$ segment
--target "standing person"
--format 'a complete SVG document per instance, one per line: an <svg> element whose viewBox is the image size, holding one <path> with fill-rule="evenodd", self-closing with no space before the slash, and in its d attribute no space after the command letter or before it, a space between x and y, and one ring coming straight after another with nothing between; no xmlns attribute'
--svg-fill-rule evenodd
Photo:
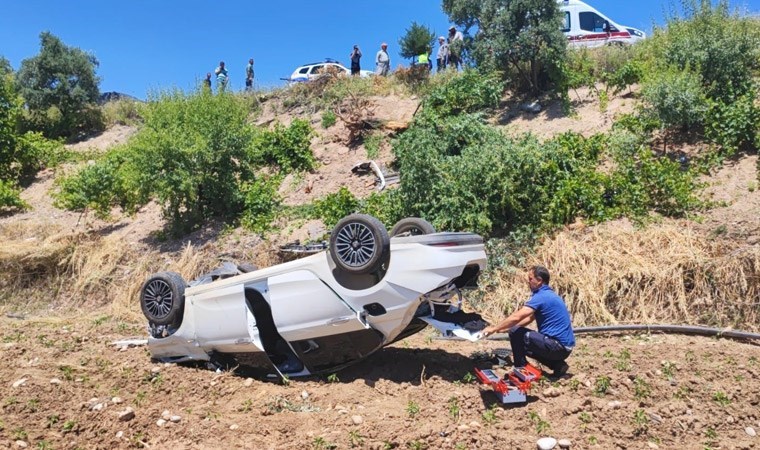
<svg viewBox="0 0 760 450"><path fill-rule="evenodd" d="M524 368L527 363L526 356L530 356L553 370L553 377L559 377L565 374L569 367L565 361L569 356L575 344L574 334L569 313L563 299L549 287L550 274L544 266L532 266L528 273L528 283L532 295L525 305L497 324L487 327L481 332L484 337L491 334L508 330L512 349L515 369ZM524 328L535 319L539 331Z"/></svg>
<svg viewBox="0 0 760 450"><path fill-rule="evenodd" d="M381 45L381 49L377 52L376 57L376 65L375 74L382 76L387 76L390 71L390 58L387 52L387 43L383 42Z"/></svg>
<svg viewBox="0 0 760 450"><path fill-rule="evenodd" d="M245 81L245 90L249 92L253 90L254 72L254 59L250 58L246 67L245 72L246 76Z"/></svg>
<svg viewBox="0 0 760 450"><path fill-rule="evenodd" d="M360 62L362 55L358 45L354 45L352 51L350 55L351 67L351 75L355 76L360 74L361 71Z"/></svg>
<svg viewBox="0 0 760 450"><path fill-rule="evenodd" d="M217 86L218 93L224 92L226 88L228 81L228 72L225 66L224 61L220 61L219 66L215 70Z"/></svg>
<svg viewBox="0 0 760 450"><path fill-rule="evenodd" d="M448 41L449 49L449 64L457 69L462 65L461 56L464 44L463 35L460 31L457 31L455 26L452 25L449 29Z"/></svg>
<svg viewBox="0 0 760 450"><path fill-rule="evenodd" d="M440 72L445 69L448 64L449 52L449 47L444 36L438 37L439 47L437 54L437 72Z"/></svg>
<svg viewBox="0 0 760 450"><path fill-rule="evenodd" d="M206 77L203 83L203 87L209 90L210 92L211 88L211 73L207 73L206 76Z"/></svg>

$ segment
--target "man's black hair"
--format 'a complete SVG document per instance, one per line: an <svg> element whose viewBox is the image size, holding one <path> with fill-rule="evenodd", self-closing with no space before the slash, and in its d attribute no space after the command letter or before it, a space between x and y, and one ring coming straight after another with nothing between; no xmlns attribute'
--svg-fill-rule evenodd
<svg viewBox="0 0 760 450"><path fill-rule="evenodd" d="M548 269L539 265L531 267L531 271L535 277L540 279L544 285L548 285L550 280L550 275Z"/></svg>

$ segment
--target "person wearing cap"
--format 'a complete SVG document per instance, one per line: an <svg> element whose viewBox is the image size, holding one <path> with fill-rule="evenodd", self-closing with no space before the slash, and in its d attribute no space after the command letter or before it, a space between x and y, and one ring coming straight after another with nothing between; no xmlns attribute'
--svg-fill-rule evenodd
<svg viewBox="0 0 760 450"><path fill-rule="evenodd" d="M361 70L360 65L360 61L362 54L360 50L358 45L354 45L353 49L349 57L351 62L351 75L359 75Z"/></svg>
<svg viewBox="0 0 760 450"><path fill-rule="evenodd" d="M444 36L438 37L439 47L437 54L437 72L440 72L445 69L448 63L449 53L449 47Z"/></svg>
<svg viewBox="0 0 760 450"><path fill-rule="evenodd" d="M390 58L387 52L387 43L383 42L381 45L381 49L377 52L376 57L376 65L375 74L381 76L387 76L390 71Z"/></svg>
<svg viewBox="0 0 760 450"><path fill-rule="evenodd" d="M461 66L461 54L464 44L463 35L460 31L456 30L456 28L453 24L449 29L448 43L449 47L449 64L457 69Z"/></svg>

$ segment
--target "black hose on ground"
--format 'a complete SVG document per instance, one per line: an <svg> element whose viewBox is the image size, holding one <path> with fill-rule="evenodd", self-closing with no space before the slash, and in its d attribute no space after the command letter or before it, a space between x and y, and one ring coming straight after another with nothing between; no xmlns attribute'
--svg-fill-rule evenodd
<svg viewBox="0 0 760 450"><path fill-rule="evenodd" d="M760 341L760 334L737 330L722 329L699 326L683 325L661 325L612 325L574 328L574 334L585 334L634 331L632 332L662 332L667 333L712 336L742 340L755 340ZM509 340L508 334L497 334L486 338L493 340Z"/></svg>

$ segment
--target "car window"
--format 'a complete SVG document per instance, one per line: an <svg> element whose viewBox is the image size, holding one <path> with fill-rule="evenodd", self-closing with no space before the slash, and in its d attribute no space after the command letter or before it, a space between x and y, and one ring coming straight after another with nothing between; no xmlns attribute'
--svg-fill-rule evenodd
<svg viewBox="0 0 760 450"><path fill-rule="evenodd" d="M570 12L566 11L564 16L563 23L561 31L565 32L569 32L571 28L571 23Z"/></svg>
<svg viewBox="0 0 760 450"><path fill-rule="evenodd" d="M310 74L317 74L321 73L324 66L325 65L317 65L313 66L311 71Z"/></svg>
<svg viewBox="0 0 760 450"><path fill-rule="evenodd" d="M599 15L593 12L579 12L579 20L580 28L585 31L596 32L600 33L605 31L604 28L605 19Z"/></svg>
<svg viewBox="0 0 760 450"><path fill-rule="evenodd" d="M306 74L308 72L309 68L308 66L302 68L297 72L300 74Z"/></svg>

